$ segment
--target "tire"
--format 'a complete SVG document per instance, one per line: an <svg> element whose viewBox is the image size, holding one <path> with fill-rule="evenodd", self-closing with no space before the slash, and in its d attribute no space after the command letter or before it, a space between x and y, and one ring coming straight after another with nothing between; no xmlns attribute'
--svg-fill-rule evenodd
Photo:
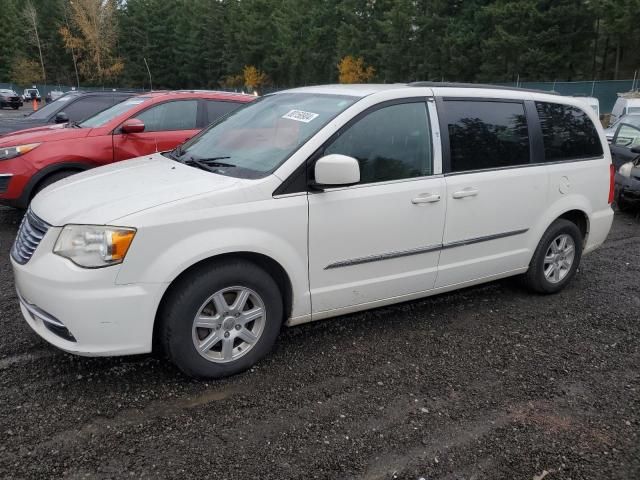
<svg viewBox="0 0 640 480"><path fill-rule="evenodd" d="M12 106L13 109L16 110L20 107L17 106Z"/></svg>
<svg viewBox="0 0 640 480"><path fill-rule="evenodd" d="M177 282L168 293L159 312L159 327L157 331L162 349L171 362L187 375L198 378L222 378L247 370L266 355L272 348L280 331L283 318L283 306L282 295L277 284L269 274L251 262L240 260L224 260L213 265L209 264L195 269ZM245 303L239 309L233 307L240 296L240 292L245 292ZM200 319L198 325L207 325L201 328L196 326L196 318ZM256 314L261 307L263 314L260 318ZM252 342L245 340L252 334ZM254 316L255 320L245 320ZM238 326L246 321L244 327ZM197 344L202 352L198 351Z"/></svg>
<svg viewBox="0 0 640 480"><path fill-rule="evenodd" d="M74 174L80 172L70 170L66 170L53 173L47 176L37 184L35 188L31 198L32 198L41 191L52 184L57 182Z"/></svg>
<svg viewBox="0 0 640 480"><path fill-rule="evenodd" d="M621 212L626 212L630 211L630 207L627 202L623 199L620 192L618 192L615 198L615 202L617 209Z"/></svg>
<svg viewBox="0 0 640 480"><path fill-rule="evenodd" d="M582 233L575 223L565 219L557 219L546 230L535 251L526 274L523 279L526 286L536 292L544 294L556 293L565 288L574 276L579 266L582 254L583 244ZM569 258L568 250L564 252L560 252L558 239L566 238L566 246L573 242L573 258ZM549 277L545 274L545 268L553 274ZM560 253L554 253L552 242L556 245L555 249ZM551 257L555 257L555 261L549 261ZM570 260L569 268L566 262Z"/></svg>

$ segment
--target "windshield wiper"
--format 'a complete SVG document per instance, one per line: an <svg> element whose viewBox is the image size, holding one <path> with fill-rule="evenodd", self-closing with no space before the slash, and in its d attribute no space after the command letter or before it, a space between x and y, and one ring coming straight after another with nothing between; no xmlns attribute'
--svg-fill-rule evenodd
<svg viewBox="0 0 640 480"><path fill-rule="evenodd" d="M236 165L228 163L217 161L219 160L232 158L229 156L216 156L218 157L199 158L194 159L200 162L205 163L210 166L219 167L236 167ZM192 161L195 157L191 157Z"/></svg>
<svg viewBox="0 0 640 480"><path fill-rule="evenodd" d="M170 153L174 159L178 160L182 155L182 149L181 145L178 145L175 149L167 153Z"/></svg>
<svg viewBox="0 0 640 480"><path fill-rule="evenodd" d="M177 160L186 164L187 165L194 165L199 168L206 171L214 173L218 169L213 166L208 165L194 158L190 158L183 161L181 160Z"/></svg>

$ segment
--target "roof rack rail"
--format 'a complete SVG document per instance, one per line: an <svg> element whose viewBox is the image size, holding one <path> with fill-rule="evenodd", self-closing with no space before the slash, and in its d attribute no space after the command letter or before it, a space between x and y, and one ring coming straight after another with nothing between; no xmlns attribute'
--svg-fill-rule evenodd
<svg viewBox="0 0 640 480"><path fill-rule="evenodd" d="M418 81L407 84L410 86L419 87L438 87L461 88L477 88L499 90L507 90L537 93L543 93L553 95L561 95L554 91L550 91L534 89L529 89L517 87L495 85L489 84L460 83L456 82L440 82Z"/></svg>

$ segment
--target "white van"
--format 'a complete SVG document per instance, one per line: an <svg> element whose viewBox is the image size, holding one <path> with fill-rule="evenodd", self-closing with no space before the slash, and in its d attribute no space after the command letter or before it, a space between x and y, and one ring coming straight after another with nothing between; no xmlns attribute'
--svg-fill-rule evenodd
<svg viewBox="0 0 640 480"><path fill-rule="evenodd" d="M342 85L307 87L267 95L217 122L178 149L91 170L53 184L36 197L25 217L10 255L23 317L40 336L61 349L83 355L124 355L150 352L156 344L187 374L199 377L221 377L247 369L270 350L283 324L294 325L432 295L519 274L534 292L553 293L563 289L574 277L582 256L604 243L612 222L612 170L609 149L595 113L579 99L523 90L446 84L416 83L407 85Z"/></svg>
<svg viewBox="0 0 640 480"><path fill-rule="evenodd" d="M596 118L599 118L599 102L598 98L592 97L577 97L582 99L587 105L593 109L596 115Z"/></svg>
<svg viewBox="0 0 640 480"><path fill-rule="evenodd" d="M633 114L640 114L640 94L636 93L627 93L625 94L619 94L611 113L611 124L615 123L617 119L624 115Z"/></svg>

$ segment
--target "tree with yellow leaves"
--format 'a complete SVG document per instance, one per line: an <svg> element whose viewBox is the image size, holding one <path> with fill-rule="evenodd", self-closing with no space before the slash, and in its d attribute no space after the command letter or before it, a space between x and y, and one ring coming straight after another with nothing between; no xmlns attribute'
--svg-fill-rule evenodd
<svg viewBox="0 0 640 480"><path fill-rule="evenodd" d="M253 91L258 91L262 87L269 83L269 79L268 75L260 70L256 67L252 65L246 65L243 70L244 83L248 90Z"/></svg>
<svg viewBox="0 0 640 480"><path fill-rule="evenodd" d="M365 66L364 59L361 57L355 58L351 55L347 55L341 59L338 65L339 75L339 82L344 84L365 83L371 80L375 75L375 68L372 66Z"/></svg>
<svg viewBox="0 0 640 480"><path fill-rule="evenodd" d="M60 31L65 45L77 58L78 67L83 76L89 80L100 82L114 78L122 72L124 65L121 59L114 54L118 33L116 22L117 10L117 0L76 0L69 2L70 10L70 25L61 27Z"/></svg>
<svg viewBox="0 0 640 480"><path fill-rule="evenodd" d="M231 74L233 75L228 75L224 77L220 83L222 87L236 90L240 89L244 86L245 82L244 75L242 74Z"/></svg>

